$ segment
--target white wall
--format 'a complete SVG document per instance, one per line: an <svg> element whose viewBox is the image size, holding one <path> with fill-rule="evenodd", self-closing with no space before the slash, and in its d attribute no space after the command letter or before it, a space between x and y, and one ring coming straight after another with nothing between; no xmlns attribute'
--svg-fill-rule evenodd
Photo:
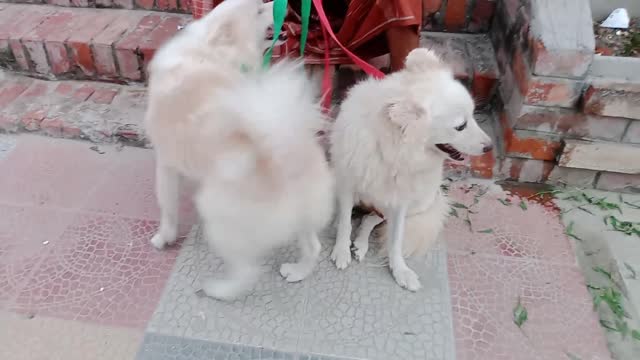
<svg viewBox="0 0 640 360"><path fill-rule="evenodd" d="M617 8L622 7L626 8L629 12L632 17L640 17L640 0L590 0L592 8L593 18L597 21L601 21L609 15L611 11Z"/></svg>

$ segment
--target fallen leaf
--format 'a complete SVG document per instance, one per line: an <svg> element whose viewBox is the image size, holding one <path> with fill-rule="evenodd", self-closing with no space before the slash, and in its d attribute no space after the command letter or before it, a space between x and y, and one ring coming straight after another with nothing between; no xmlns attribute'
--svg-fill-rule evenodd
<svg viewBox="0 0 640 360"><path fill-rule="evenodd" d="M498 199L498 201L502 203L505 206L511 206L512 204L510 200L506 199Z"/></svg>
<svg viewBox="0 0 640 360"><path fill-rule="evenodd" d="M486 230L482 230L478 231L478 233L482 233L489 234L493 233L493 229L484 229Z"/></svg>
<svg viewBox="0 0 640 360"><path fill-rule="evenodd" d="M520 328L522 327L524 323L528 320L528 313L526 309L521 303L520 299L518 299L518 302L516 306L513 310L514 323Z"/></svg>
<svg viewBox="0 0 640 360"><path fill-rule="evenodd" d="M451 204L453 207L461 209L467 209L469 208L465 205L457 202L455 202Z"/></svg>
<svg viewBox="0 0 640 360"><path fill-rule="evenodd" d="M528 208L526 202L523 200L522 199L519 205L521 209L526 211Z"/></svg>
<svg viewBox="0 0 640 360"><path fill-rule="evenodd" d="M581 238L574 234L573 230L574 224L574 222L571 222L567 227L565 230L565 234L570 237L578 241L583 241Z"/></svg>

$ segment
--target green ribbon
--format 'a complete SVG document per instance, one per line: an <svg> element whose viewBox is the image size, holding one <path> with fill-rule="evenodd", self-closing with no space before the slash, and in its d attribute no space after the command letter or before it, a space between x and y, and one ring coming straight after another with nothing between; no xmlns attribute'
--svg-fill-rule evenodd
<svg viewBox="0 0 640 360"><path fill-rule="evenodd" d="M287 12L288 2L287 0L273 0L273 12L274 28L273 41L270 47L265 54L263 60L263 67L267 68L271 61L274 46L278 40L280 34L283 26L285 17Z"/></svg>
<svg viewBox="0 0 640 360"><path fill-rule="evenodd" d="M273 12L274 28L273 41L270 47L264 55L263 62L263 67L267 68L271 62L273 50L281 33L284 22L287 12L288 4L288 0L273 0ZM303 56L308 36L308 31L312 0L301 0L301 25L302 25L300 41L300 56Z"/></svg>

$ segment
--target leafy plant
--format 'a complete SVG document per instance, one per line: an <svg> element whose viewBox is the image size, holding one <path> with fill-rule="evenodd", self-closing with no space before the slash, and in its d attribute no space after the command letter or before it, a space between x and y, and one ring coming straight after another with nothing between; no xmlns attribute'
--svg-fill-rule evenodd
<svg viewBox="0 0 640 360"><path fill-rule="evenodd" d="M516 325L520 328L522 327L524 323L528 320L528 313L526 309L521 303L520 299L519 298L516 306L513 310L513 320Z"/></svg>

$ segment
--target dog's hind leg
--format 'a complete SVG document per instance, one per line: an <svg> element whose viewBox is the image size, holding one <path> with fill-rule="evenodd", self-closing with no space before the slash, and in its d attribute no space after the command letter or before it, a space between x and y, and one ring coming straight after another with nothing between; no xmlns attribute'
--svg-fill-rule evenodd
<svg viewBox="0 0 640 360"><path fill-rule="evenodd" d="M156 166L156 193L158 204L160 208L161 214L160 226L158 231L150 241L156 248L161 249L165 246L173 244L177 239L178 225L179 196L180 190L180 175L173 169L158 162Z"/></svg>
<svg viewBox="0 0 640 360"><path fill-rule="evenodd" d="M313 270L317 262L321 249L321 245L316 232L314 231L308 231L308 232L301 234L298 239L301 255L300 260L296 263L285 263L281 265L280 274L289 282L295 282L300 281L307 277Z"/></svg>
<svg viewBox="0 0 640 360"><path fill-rule="evenodd" d="M351 260L351 253L350 249L352 228L351 223L351 215L354 201L354 196L350 189L340 189L338 196L338 225L336 241L332 252L331 257L338 269L345 269L349 264Z"/></svg>
<svg viewBox="0 0 640 360"><path fill-rule="evenodd" d="M412 291L417 291L421 286L419 279L416 273L408 267L403 256L403 245L405 225L405 221L407 213L407 206L403 205L388 212L391 216L388 228L389 233L388 236L391 241L389 249L389 264L393 275L397 283L402 287Z"/></svg>
<svg viewBox="0 0 640 360"><path fill-rule="evenodd" d="M224 258L225 264L229 269L228 274L226 279L207 279L203 281L203 286L201 291L208 296L216 299L225 300L233 300L251 288L260 274L260 267L256 265L255 259L251 258Z"/></svg>
<svg viewBox="0 0 640 360"><path fill-rule="evenodd" d="M368 214L362 221L359 229L358 234L353 244L353 250L354 258L358 261L363 261L368 251L370 234L378 224L382 223L384 219L375 214Z"/></svg>

